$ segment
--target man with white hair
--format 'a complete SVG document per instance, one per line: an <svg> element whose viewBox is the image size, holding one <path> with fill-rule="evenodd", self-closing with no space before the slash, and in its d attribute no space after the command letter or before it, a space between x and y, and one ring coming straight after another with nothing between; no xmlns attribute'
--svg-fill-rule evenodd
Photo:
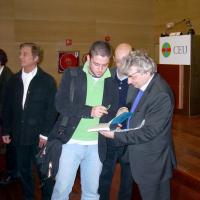
<svg viewBox="0 0 200 200"><path fill-rule="evenodd" d="M130 200L132 196L132 191L133 179L131 173L130 166L129 162L127 162L123 160L123 156L126 150L127 146L116 146L113 140L108 138L107 139L107 145L108 143L107 151L107 155L106 159L103 164L102 172L100 178L100 183L99 187L100 199L103 200L109 200L110 198L110 191L112 180L114 174L115 168L117 161L119 161L121 168L120 182L120 186L118 194L118 200ZM111 68L111 72L112 76L115 80L117 82L119 95L119 101L118 108L122 107L126 105L126 100L128 88L128 80L127 76L121 73L122 64L123 59L132 51L132 47L130 44L126 43L120 43L115 49L113 59L115 63L116 67ZM122 124L125 128L126 124L126 123Z"/></svg>
<svg viewBox="0 0 200 200"><path fill-rule="evenodd" d="M176 161L173 147L172 136L172 122L174 103L174 97L171 89L164 79L157 73L157 66L153 60L143 52L138 51L134 51L127 56L122 67L122 73L128 76L128 82L131 86L128 92L128 96L127 101L132 105L130 110L133 114L128 121L128 128L125 132L105 131L101 131L100 133L109 138L113 138L114 142L119 144L128 145L127 152L127 158L130 162L131 170L134 181L136 182L139 188L141 196L143 200L170 200L170 179L172 176L173 169L176 165Z"/></svg>

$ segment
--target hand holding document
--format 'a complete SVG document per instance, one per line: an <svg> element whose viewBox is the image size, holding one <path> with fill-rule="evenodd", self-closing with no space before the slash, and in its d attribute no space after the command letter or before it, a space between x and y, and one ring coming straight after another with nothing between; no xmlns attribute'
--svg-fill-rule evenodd
<svg viewBox="0 0 200 200"><path fill-rule="evenodd" d="M132 114L131 112L124 112L120 114L119 114L109 122L107 123L101 123L95 126L88 129L88 132L94 132L104 130L110 131L111 130L115 130L118 126L118 125L122 123L129 118ZM120 130L121 129L117 130L120 131Z"/></svg>
<svg viewBox="0 0 200 200"><path fill-rule="evenodd" d="M145 123L145 119L143 119L140 125L134 128L124 129L109 130L100 130L99 133L108 138L109 138L113 139L116 132L121 132L119 133L131 131L139 129L143 127Z"/></svg>

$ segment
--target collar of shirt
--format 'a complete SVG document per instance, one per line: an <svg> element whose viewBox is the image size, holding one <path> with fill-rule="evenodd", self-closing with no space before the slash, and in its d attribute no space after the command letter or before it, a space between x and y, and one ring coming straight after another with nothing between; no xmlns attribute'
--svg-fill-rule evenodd
<svg viewBox="0 0 200 200"><path fill-rule="evenodd" d="M103 75L104 76L99 77L99 78L92 76L89 72L89 61L85 62L85 63L83 67L83 70L86 74L91 76L97 81L101 79L105 79L106 78L111 77L110 69L109 71L107 67L107 69Z"/></svg>
<svg viewBox="0 0 200 200"><path fill-rule="evenodd" d="M2 72L4 68L4 67L3 65L0 69L0 76Z"/></svg>
<svg viewBox="0 0 200 200"><path fill-rule="evenodd" d="M146 82L148 83L146 83L140 88L138 88L144 92L153 78L154 77L154 73L149 80Z"/></svg>
<svg viewBox="0 0 200 200"><path fill-rule="evenodd" d="M26 98L29 85L31 81L36 74L38 69L37 66L31 71L32 72L26 73L25 74L24 69L22 69L22 78L24 89L22 103L23 110L24 108Z"/></svg>
<svg viewBox="0 0 200 200"><path fill-rule="evenodd" d="M32 80L32 79L36 74L38 69L37 65L31 72L27 73L23 70L25 69L22 69L22 79L26 81L31 80Z"/></svg>

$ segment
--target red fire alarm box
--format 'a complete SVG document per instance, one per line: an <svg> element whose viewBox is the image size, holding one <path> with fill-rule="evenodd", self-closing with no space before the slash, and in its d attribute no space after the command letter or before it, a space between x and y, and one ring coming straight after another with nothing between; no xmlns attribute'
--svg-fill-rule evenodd
<svg viewBox="0 0 200 200"><path fill-rule="evenodd" d="M72 39L66 39L66 46L71 46L72 44Z"/></svg>
<svg viewBox="0 0 200 200"><path fill-rule="evenodd" d="M64 72L64 70L68 67L78 67L79 65L79 51L59 51L58 54L58 72Z"/></svg>

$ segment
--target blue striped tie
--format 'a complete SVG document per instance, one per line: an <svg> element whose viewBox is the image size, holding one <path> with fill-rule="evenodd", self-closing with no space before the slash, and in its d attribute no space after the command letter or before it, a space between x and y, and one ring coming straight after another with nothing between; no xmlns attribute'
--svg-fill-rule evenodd
<svg viewBox="0 0 200 200"><path fill-rule="evenodd" d="M133 102L130 112L133 113L134 113L137 106L144 92L141 90L140 89L136 97ZM130 120L132 116L130 117L129 118L127 122L127 128L129 128L129 126Z"/></svg>

